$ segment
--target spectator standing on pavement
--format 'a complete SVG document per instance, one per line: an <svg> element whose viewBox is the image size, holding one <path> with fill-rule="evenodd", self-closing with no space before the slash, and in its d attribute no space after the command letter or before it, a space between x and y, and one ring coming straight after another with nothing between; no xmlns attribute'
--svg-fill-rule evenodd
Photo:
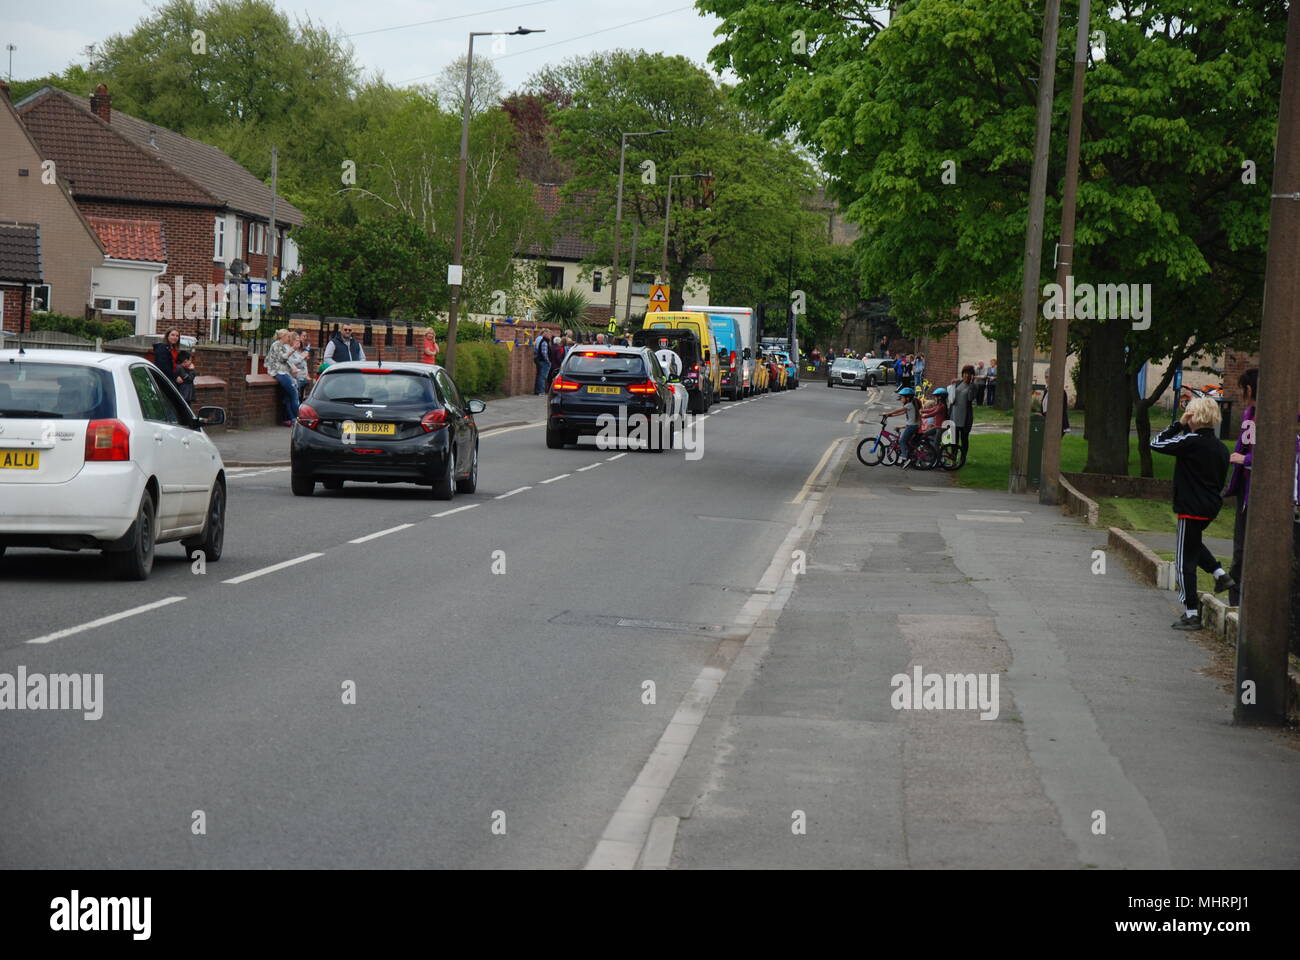
<svg viewBox="0 0 1300 960"><path fill-rule="evenodd" d="M880 342L880 352L881 356L887 358L888 356L888 345L889 341L887 335L882 335Z"/></svg>
<svg viewBox="0 0 1300 960"><path fill-rule="evenodd" d="M957 439L960 447L963 464L968 454L970 433L973 425L973 404L975 392L974 381L974 367L968 364L962 368L959 380L950 385L948 392L950 414L957 432Z"/></svg>
<svg viewBox="0 0 1300 960"><path fill-rule="evenodd" d="M997 363L996 359L991 359L986 370L986 386L985 399L986 405L990 406L995 405L997 372Z"/></svg>
<svg viewBox="0 0 1300 960"><path fill-rule="evenodd" d="M924 384L924 375L926 364L924 354L918 354L913 363L914 384L919 385Z"/></svg>
<svg viewBox="0 0 1300 960"><path fill-rule="evenodd" d="M550 344L551 364L551 368L547 376L547 388L549 389L551 383L557 374L564 356L567 351L561 336L557 335L552 338Z"/></svg>
<svg viewBox="0 0 1300 960"><path fill-rule="evenodd" d="M180 392L184 384L185 380L184 372L181 368L180 334L178 329L172 328L167 331L163 341L153 345L153 361Z"/></svg>
<svg viewBox="0 0 1300 960"><path fill-rule="evenodd" d="M974 384L975 388L974 403L978 405L983 405L986 386L986 378L984 361L980 361L975 367L974 374Z"/></svg>
<svg viewBox="0 0 1300 960"><path fill-rule="evenodd" d="M427 328L425 333L422 354L422 362L426 364L437 365L437 356L439 350L434 332L432 328Z"/></svg>
<svg viewBox="0 0 1300 960"><path fill-rule="evenodd" d="M362 361L366 359L362 345L353 337L353 326L349 323L343 323L340 332L336 332L331 338L325 349L323 360L330 363L353 361Z"/></svg>
<svg viewBox="0 0 1300 960"><path fill-rule="evenodd" d="M1228 573L1234 582L1228 593L1230 606L1239 606L1241 589L1244 575L1244 550L1247 510L1251 479L1251 470L1253 461L1255 406L1257 401L1258 369L1253 367L1243 372L1238 380L1244 406L1240 432L1233 452L1228 459L1233 468L1224 496L1237 498L1234 520L1232 563Z"/></svg>
<svg viewBox="0 0 1300 960"><path fill-rule="evenodd" d="M305 394L309 373L309 348L304 342L304 338L300 332L290 332L290 349L289 366L297 391L297 395L300 400Z"/></svg>
<svg viewBox="0 0 1300 960"><path fill-rule="evenodd" d="M1216 517L1222 505L1221 495L1229 464L1229 454L1216 435L1222 414L1214 400L1203 396L1192 399L1179 421L1172 424L1150 443L1150 449L1176 457L1173 481L1173 508L1177 518L1176 553L1175 565L1184 615L1171 626L1178 630L1201 630L1196 580L1198 566L1214 576L1214 593L1222 592L1236 586L1232 578L1203 544L1203 531Z"/></svg>
<svg viewBox="0 0 1300 960"><path fill-rule="evenodd" d="M534 395L544 394L549 385L549 374L551 363L549 343L545 331L539 333L534 343L533 350L534 354L533 358L537 369Z"/></svg>
<svg viewBox="0 0 1300 960"><path fill-rule="evenodd" d="M265 357L266 372L275 378L280 386L284 417L281 425L292 426L297 417L299 404L298 397L298 386L293 376L293 369L290 362L293 354L291 334L286 328L275 331L275 339Z"/></svg>
<svg viewBox="0 0 1300 960"><path fill-rule="evenodd" d="M178 368L182 382L178 385L178 389L183 399L191 406L195 403L196 393L194 381L197 375L196 367L190 353L186 351L180 351L178 355L179 361Z"/></svg>

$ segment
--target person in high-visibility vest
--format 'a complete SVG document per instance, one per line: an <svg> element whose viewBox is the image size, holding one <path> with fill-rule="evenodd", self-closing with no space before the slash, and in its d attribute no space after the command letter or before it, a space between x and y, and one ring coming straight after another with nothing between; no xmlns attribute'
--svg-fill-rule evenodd
<svg viewBox="0 0 1300 960"><path fill-rule="evenodd" d="M607 331L611 336L617 333L618 327L617 321L613 316L608 320Z"/></svg>

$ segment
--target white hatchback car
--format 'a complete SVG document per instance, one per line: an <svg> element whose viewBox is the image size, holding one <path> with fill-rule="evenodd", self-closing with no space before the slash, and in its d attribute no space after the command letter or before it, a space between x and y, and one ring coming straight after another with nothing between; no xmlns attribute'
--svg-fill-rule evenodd
<svg viewBox="0 0 1300 960"><path fill-rule="evenodd" d="M9 546L34 546L65 550L100 549L120 578L142 580L151 573L156 543L180 540L188 553L201 549L207 561L219 561L223 546L226 500L224 466L217 448L202 429L226 421L222 408L205 407L196 415L154 364L138 356L61 350L0 351L0 554Z"/></svg>

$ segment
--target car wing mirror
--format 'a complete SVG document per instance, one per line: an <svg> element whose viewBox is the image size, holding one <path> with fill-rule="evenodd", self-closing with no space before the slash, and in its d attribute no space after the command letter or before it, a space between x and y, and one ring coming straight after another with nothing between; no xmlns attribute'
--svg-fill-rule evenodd
<svg viewBox="0 0 1300 960"><path fill-rule="evenodd" d="M211 406L206 406L199 409L194 426L199 427L216 426L223 425L226 421L226 412L223 407Z"/></svg>
<svg viewBox="0 0 1300 960"><path fill-rule="evenodd" d="M486 403L477 399L471 399L468 403L468 409L470 414L479 414L485 411L486 407Z"/></svg>

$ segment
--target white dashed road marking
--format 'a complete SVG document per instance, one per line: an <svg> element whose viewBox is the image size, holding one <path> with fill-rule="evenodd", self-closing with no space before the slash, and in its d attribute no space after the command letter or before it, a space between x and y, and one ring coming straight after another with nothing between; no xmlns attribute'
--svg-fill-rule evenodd
<svg viewBox="0 0 1300 960"><path fill-rule="evenodd" d="M578 468L576 472L582 472L590 470L602 465L598 462L581 468Z"/></svg>
<svg viewBox="0 0 1300 960"><path fill-rule="evenodd" d="M228 584L238 584L320 557L324 553L315 552L276 564L233 578L221 582Z"/></svg>
<svg viewBox="0 0 1300 960"><path fill-rule="evenodd" d="M432 518L440 518L475 508L479 506L479 503L475 503L455 508L454 508L431 515Z"/></svg>
<svg viewBox="0 0 1300 960"><path fill-rule="evenodd" d="M133 608L79 625L61 630L25 641L30 644L44 644L146 612L185 600L185 597L174 596Z"/></svg>
<svg viewBox="0 0 1300 960"><path fill-rule="evenodd" d="M533 488L530 486L523 486L497 496L493 498L498 500L507 498Z"/></svg>
<svg viewBox="0 0 1300 960"><path fill-rule="evenodd" d="M360 544L396 532L412 527L414 524L410 523L406 523L373 533L348 541L350 544Z"/></svg>
<svg viewBox="0 0 1300 960"><path fill-rule="evenodd" d="M540 481L541 484L549 484L568 477L573 475L569 473L550 478L546 480Z"/></svg>

